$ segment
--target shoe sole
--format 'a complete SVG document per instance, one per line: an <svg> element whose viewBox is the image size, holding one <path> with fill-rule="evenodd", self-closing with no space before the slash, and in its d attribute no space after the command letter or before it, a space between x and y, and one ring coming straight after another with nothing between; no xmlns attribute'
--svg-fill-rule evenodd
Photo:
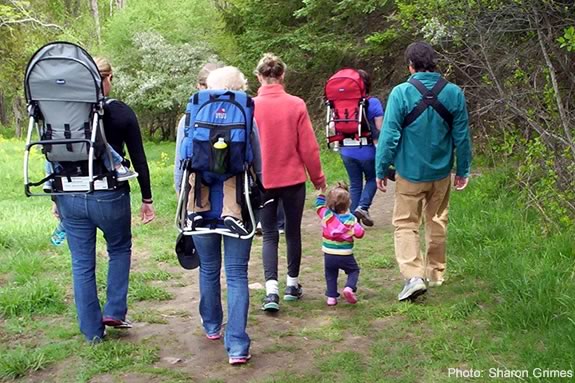
<svg viewBox="0 0 575 383"><path fill-rule="evenodd" d="M133 327L132 324L120 321L103 321L103 324L106 326L118 329L129 329Z"/></svg>
<svg viewBox="0 0 575 383"><path fill-rule="evenodd" d="M302 295L298 296L288 295L284 295L283 299L285 300L283 301L296 301L300 299L301 299Z"/></svg>
<svg viewBox="0 0 575 383"><path fill-rule="evenodd" d="M267 303L262 306L262 310L264 311L271 312L275 312L279 311L279 304L277 303Z"/></svg>
<svg viewBox="0 0 575 383"><path fill-rule="evenodd" d="M246 356L248 357L242 358L229 358L229 364L233 366L234 365L241 365L245 364L251 359L251 355Z"/></svg>
<svg viewBox="0 0 575 383"><path fill-rule="evenodd" d="M206 335L206 338L209 340L219 340L221 339L221 335L219 334L215 335Z"/></svg>
<svg viewBox="0 0 575 383"><path fill-rule="evenodd" d="M402 298L397 297L400 302L408 300L412 301L416 299L418 297L426 293L428 291L427 290L424 286L423 288L419 287L418 289L413 290L406 296Z"/></svg>
<svg viewBox="0 0 575 383"><path fill-rule="evenodd" d="M344 297L347 302L351 304L356 304L357 302L357 298L353 292L349 291L344 291L343 294Z"/></svg>
<svg viewBox="0 0 575 383"><path fill-rule="evenodd" d="M136 175L132 175L124 177L118 177L115 179L119 182L129 181L130 180L138 177L138 174L134 174Z"/></svg>
<svg viewBox="0 0 575 383"><path fill-rule="evenodd" d="M359 211L355 211L354 214L358 220L359 220L366 226L370 227L374 226L374 224L373 220L369 219L363 212Z"/></svg>

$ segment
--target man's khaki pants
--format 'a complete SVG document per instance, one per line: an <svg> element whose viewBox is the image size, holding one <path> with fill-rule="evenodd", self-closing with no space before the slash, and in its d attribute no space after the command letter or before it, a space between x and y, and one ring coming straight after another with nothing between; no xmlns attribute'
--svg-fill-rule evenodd
<svg viewBox="0 0 575 383"><path fill-rule="evenodd" d="M403 277L407 279L414 277L427 278L432 281L442 280L445 269L446 259L446 240L448 217L448 205L451 181L450 176L437 181L416 183L410 182L398 175L396 180L394 213L393 218L395 246L395 254ZM419 230L423 214L425 223L426 245L426 263L420 251L420 245Z"/></svg>

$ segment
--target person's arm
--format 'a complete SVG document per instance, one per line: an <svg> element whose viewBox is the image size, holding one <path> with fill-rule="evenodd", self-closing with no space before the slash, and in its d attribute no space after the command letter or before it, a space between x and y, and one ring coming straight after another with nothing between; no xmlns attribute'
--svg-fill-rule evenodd
<svg viewBox="0 0 575 383"><path fill-rule="evenodd" d="M396 86L392 91L389 97L388 102L383 120L383 126L376 152L376 169L377 185L380 190L386 191L386 187L387 180L386 176L388 168L394 163L398 145L401 135L401 129L404 117L401 99L400 91Z"/></svg>
<svg viewBox="0 0 575 383"><path fill-rule="evenodd" d="M183 170L181 166L182 157L181 159L180 149L181 143L184 137L185 131L184 133L185 125L185 114L179 121L177 128L176 143L175 155L174 166L174 182L176 193L179 194L181 188L181 184L183 175Z"/></svg>
<svg viewBox="0 0 575 383"><path fill-rule="evenodd" d="M375 97L370 97L369 100L369 106L368 106L370 117L372 117L374 122L374 127L377 132L375 135L376 136L373 140L374 145L377 145L383 122L384 110L381 101Z"/></svg>
<svg viewBox="0 0 575 383"><path fill-rule="evenodd" d="M319 151L319 147L305 103L302 101L301 109L299 114L297 130L298 137L297 148L299 154L304 164L313 184L316 189L324 189L326 184L326 180L322 170Z"/></svg>
<svg viewBox="0 0 575 383"><path fill-rule="evenodd" d="M462 190L467 186L472 157L471 142L469 128L468 114L466 104L465 98L462 91L459 91L457 99L458 108L455 112L451 131L456 153L456 173L454 185L457 190Z"/></svg>
<svg viewBox="0 0 575 383"><path fill-rule="evenodd" d="M363 238L365 234L365 229L356 221L354 225L354 237L358 238L359 239Z"/></svg>
<svg viewBox="0 0 575 383"><path fill-rule="evenodd" d="M138 182L141 188L142 204L140 211L141 219L144 224L152 221L155 217L155 212L152 203L153 204L150 180L150 175L147 160L144 149L141 133L136 115L128 106L127 108L125 141L130 158L136 172L138 172Z"/></svg>
<svg viewBox="0 0 575 383"><path fill-rule="evenodd" d="M324 194L319 194L316 199L315 205L316 209L316 212L320 218L324 217L327 210L326 203L326 198Z"/></svg>
<svg viewBox="0 0 575 383"><path fill-rule="evenodd" d="M251 136L251 144L254 157L253 160L253 168L255 172L258 179L261 183L262 177L262 168L261 147L259 137L259 133L256 122L255 117L253 120Z"/></svg>

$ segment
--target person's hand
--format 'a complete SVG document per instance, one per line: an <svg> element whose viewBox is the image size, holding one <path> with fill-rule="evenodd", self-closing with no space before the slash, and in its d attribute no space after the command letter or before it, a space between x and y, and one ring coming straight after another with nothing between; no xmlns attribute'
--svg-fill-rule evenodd
<svg viewBox="0 0 575 383"><path fill-rule="evenodd" d="M382 179L378 178L376 179L376 183L377 187L380 191L385 192L387 191L387 177L385 177Z"/></svg>
<svg viewBox="0 0 575 383"><path fill-rule="evenodd" d="M456 176L455 177L454 182L454 186L456 191L460 191L466 188L468 184L469 179L468 177Z"/></svg>
<svg viewBox="0 0 575 383"><path fill-rule="evenodd" d="M53 216L57 219L60 219L60 217L57 206L55 202L52 202L52 212Z"/></svg>
<svg viewBox="0 0 575 383"><path fill-rule="evenodd" d="M322 182L315 185L314 186L316 190L322 190L320 191L325 192L327 186L326 183L325 178Z"/></svg>
<svg viewBox="0 0 575 383"><path fill-rule="evenodd" d="M155 219L155 211L152 204L150 203L142 203L140 214L141 216L141 220L143 224L146 224L150 222Z"/></svg>

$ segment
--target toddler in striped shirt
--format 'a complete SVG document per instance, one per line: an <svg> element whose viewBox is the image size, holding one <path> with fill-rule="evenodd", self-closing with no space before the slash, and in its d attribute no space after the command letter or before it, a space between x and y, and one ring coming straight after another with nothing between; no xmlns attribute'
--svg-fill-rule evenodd
<svg viewBox="0 0 575 383"><path fill-rule="evenodd" d="M347 280L343 292L343 296L347 302L353 304L357 303L356 290L360 269L353 255L354 238L362 238L366 232L358 222L356 217L349 210L351 202L349 191L346 184L340 182L328 192L327 197L323 194L319 194L316 200L316 210L321 219L323 240L322 245L324 256L325 275L327 287L326 293L327 299L327 305L332 306L336 305L339 296L337 282L339 270L343 270L347 275Z"/></svg>

